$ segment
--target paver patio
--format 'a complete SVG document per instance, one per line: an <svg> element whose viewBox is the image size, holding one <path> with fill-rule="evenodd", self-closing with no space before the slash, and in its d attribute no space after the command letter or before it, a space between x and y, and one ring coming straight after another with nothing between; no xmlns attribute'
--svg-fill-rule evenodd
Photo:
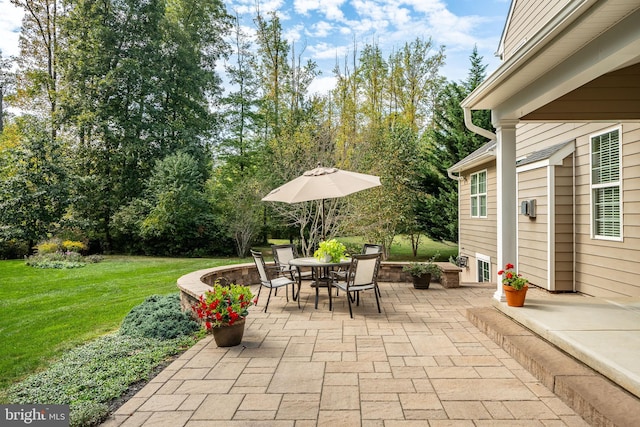
<svg viewBox="0 0 640 427"><path fill-rule="evenodd" d="M360 307L354 306L354 319L350 319L344 294L334 300L334 312L328 312L328 298L321 293L320 307L314 310L314 291L303 284L301 310L293 300L287 304L283 294L273 297L267 314L262 312L263 304L251 308L242 345L219 349L209 335L166 368L104 423L105 427L124 426L325 426L587 426L582 419L503 350L468 321L465 315L467 307L491 307L495 285L475 285L449 289L433 284L429 290L416 290L408 283L381 283L383 314L377 313L372 292L363 294Z"/></svg>

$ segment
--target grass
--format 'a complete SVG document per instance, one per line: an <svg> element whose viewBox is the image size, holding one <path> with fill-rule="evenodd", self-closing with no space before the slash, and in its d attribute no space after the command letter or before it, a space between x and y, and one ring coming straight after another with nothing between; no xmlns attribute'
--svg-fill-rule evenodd
<svg viewBox="0 0 640 427"><path fill-rule="evenodd" d="M126 314L147 297L154 294L167 294L176 292L176 279L191 271L239 262L239 259L180 259L137 257L107 257L102 263L88 265L82 268L61 270L51 269L38 269L26 266L23 260L0 261L0 335L2 343L0 350L0 394L4 395L7 387L29 374L41 370L57 359L64 353L78 345L118 329Z"/></svg>
<svg viewBox="0 0 640 427"><path fill-rule="evenodd" d="M438 253L440 254L436 261L448 261L450 256L458 256L458 247L456 243L442 242L435 242L421 235L416 258L414 257L411 246L411 242L408 236L397 236L391 246L388 261L426 261ZM346 245L360 247L367 242L361 237L342 237L336 239ZM276 240L272 239L269 243L276 244L285 244L290 242L282 239ZM269 252L271 248L260 248Z"/></svg>

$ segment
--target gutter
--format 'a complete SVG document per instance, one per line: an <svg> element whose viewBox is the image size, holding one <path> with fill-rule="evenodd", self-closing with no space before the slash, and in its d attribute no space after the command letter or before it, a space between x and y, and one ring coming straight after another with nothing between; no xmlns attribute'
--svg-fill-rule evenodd
<svg viewBox="0 0 640 427"><path fill-rule="evenodd" d="M473 125L471 111L470 107L463 107L464 117L464 122L466 127L471 131L490 140L497 140L496 134L489 131L474 124Z"/></svg>
<svg viewBox="0 0 640 427"><path fill-rule="evenodd" d="M453 180L458 181L458 182L462 180L462 177L458 175L458 176L451 174L454 172L450 170L447 170L447 174L449 178Z"/></svg>

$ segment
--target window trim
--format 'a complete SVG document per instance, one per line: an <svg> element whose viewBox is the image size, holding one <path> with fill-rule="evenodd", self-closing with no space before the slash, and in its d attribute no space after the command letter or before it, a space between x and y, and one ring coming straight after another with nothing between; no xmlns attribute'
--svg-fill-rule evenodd
<svg viewBox="0 0 640 427"><path fill-rule="evenodd" d="M491 283L492 279L492 273L491 258L485 254L475 253L476 265L476 277L479 283ZM488 266L488 280L485 282L484 280L480 281L480 262L486 263Z"/></svg>
<svg viewBox="0 0 640 427"><path fill-rule="evenodd" d="M470 174L469 179L469 187L470 193L469 197L470 205L470 218L487 218L488 204L488 173L487 168ZM485 192L483 193L478 192L477 194L473 195L473 177L484 173L485 179ZM485 204L485 215L480 215L480 197L484 196ZM473 216L473 201L474 197L477 201L477 214Z"/></svg>
<svg viewBox="0 0 640 427"><path fill-rule="evenodd" d="M591 238L595 240L616 241L623 241L623 184L623 163L622 151L623 139L622 126L621 125L606 129L590 135L588 140L589 148L589 169L590 209L590 224ZM593 139L609 133L618 131L618 154L619 164L618 162L619 172L618 180L616 183L596 184L593 183ZM595 191L603 188L618 188L619 194L618 209L619 207L619 223L620 225L619 236L609 236L596 234L596 218Z"/></svg>

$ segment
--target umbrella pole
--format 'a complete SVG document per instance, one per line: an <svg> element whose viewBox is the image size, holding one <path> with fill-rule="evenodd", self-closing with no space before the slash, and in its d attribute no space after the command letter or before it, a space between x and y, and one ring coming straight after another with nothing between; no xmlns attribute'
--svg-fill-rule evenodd
<svg viewBox="0 0 640 427"><path fill-rule="evenodd" d="M325 232L325 199L322 199L322 214L321 219L322 223L321 232L321 236L322 240L325 240L326 235Z"/></svg>

